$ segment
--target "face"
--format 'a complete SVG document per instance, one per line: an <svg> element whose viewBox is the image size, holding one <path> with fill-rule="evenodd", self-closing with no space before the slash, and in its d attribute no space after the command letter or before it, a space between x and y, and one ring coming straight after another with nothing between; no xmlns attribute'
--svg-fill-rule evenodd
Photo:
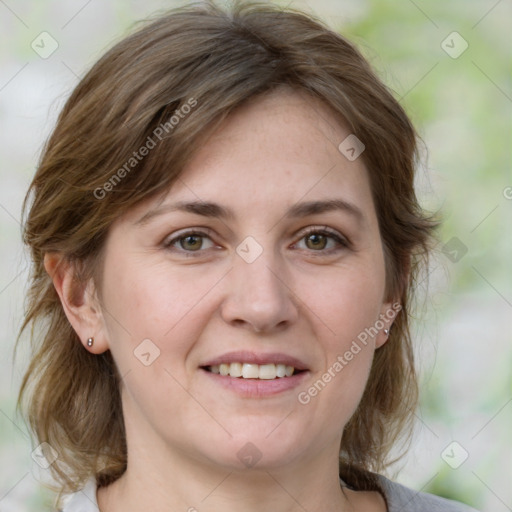
<svg viewBox="0 0 512 512"><path fill-rule="evenodd" d="M385 269L382 245L367 172L361 158L349 162L337 148L350 133L323 105L304 96L284 90L259 99L233 113L199 151L165 197L139 205L112 225L106 244L102 284L101 321L95 336L109 346L122 376L122 396L128 440L153 453L168 453L230 468L242 468L258 462L259 467L277 467L301 462L329 452L336 459L342 431L361 399L376 348L386 341L381 320L392 304L385 302Z"/></svg>

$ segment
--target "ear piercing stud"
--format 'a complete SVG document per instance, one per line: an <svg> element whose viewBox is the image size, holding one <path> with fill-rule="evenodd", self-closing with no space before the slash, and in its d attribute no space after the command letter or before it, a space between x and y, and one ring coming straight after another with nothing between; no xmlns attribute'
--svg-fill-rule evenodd
<svg viewBox="0 0 512 512"><path fill-rule="evenodd" d="M384 329L384 332L387 337L389 334L389 329L385 328L387 329Z"/></svg>
<svg viewBox="0 0 512 512"><path fill-rule="evenodd" d="M91 347L93 344L94 340L95 339L91 337L89 338L88 338L87 342L87 346Z"/></svg>

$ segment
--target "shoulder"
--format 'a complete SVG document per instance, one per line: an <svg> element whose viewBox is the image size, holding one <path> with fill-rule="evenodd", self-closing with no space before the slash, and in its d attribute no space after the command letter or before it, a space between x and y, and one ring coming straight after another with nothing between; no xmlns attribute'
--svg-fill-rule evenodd
<svg viewBox="0 0 512 512"><path fill-rule="evenodd" d="M386 495L390 512L408 511L409 512L479 512L467 505L456 501L446 499L430 494L419 492L392 481L381 475L376 475Z"/></svg>
<svg viewBox="0 0 512 512"><path fill-rule="evenodd" d="M96 494L97 488L96 482L94 477L91 477L86 483L83 488L75 493L67 495L63 507L59 512L99 512Z"/></svg>

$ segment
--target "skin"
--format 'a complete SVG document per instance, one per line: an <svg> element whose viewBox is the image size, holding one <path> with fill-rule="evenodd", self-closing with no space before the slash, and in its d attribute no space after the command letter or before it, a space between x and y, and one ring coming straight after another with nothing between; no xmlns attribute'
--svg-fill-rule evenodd
<svg viewBox="0 0 512 512"><path fill-rule="evenodd" d="M121 393L127 434L128 466L126 473L112 485L97 492L101 512L136 510L219 510L275 511L386 511L384 500L377 492L341 491L338 479L338 452L343 428L352 415L362 396L375 350L388 340L383 329L305 406L297 398L324 374L365 328L372 326L395 302L386 300L383 250L367 172L361 157L350 162L336 148L350 133L323 104L299 93L284 89L258 99L234 112L202 147L165 196L139 205L113 223L106 241L102 284L97 290L92 282L77 291L68 264L57 265L59 256L51 253L44 259L68 317L87 350L98 354L110 349L123 378ZM243 397L217 384L198 366L227 352L241 349L259 353L282 352L301 359L310 371L298 388L269 397ZM233 219L221 219L170 210L141 225L135 222L154 208L177 201L211 201L233 210ZM301 218L286 218L285 211L298 202L342 198L362 211L362 219L340 209ZM133 352L147 338L161 351L149 367L142 364ZM260 245L262 253L250 264L235 251L248 235ZM262 458L250 468L236 455L249 441ZM332 238L307 235L305 228L326 228L350 242L345 247ZM175 240L188 229L206 230L211 237ZM88 348L85 341L93 335L95 344Z"/></svg>

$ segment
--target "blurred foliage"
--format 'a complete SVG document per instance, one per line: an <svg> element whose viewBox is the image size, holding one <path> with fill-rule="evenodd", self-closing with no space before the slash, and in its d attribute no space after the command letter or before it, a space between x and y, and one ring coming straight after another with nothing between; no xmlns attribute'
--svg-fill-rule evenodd
<svg viewBox="0 0 512 512"><path fill-rule="evenodd" d="M359 43L362 50L377 69L386 83L393 89L423 136L429 139L431 152L429 164L442 174L442 192L449 200L441 210L445 221L441 230L442 238L449 239L454 232L471 250L481 268L497 279L501 278L502 255L509 243L497 224L487 225L472 237L470 232L503 198L504 178L510 171L510 96L510 24L506 18L505 6L499 6L482 19L494 3L453 1L449 2L402 2L398 5L385 0L371 0L361 20L340 26L340 32ZM441 48L442 39L455 30L467 40L469 47L458 59L451 59ZM479 278L466 264L454 268L451 282L462 290L482 285ZM489 253L488 247L498 249Z"/></svg>

